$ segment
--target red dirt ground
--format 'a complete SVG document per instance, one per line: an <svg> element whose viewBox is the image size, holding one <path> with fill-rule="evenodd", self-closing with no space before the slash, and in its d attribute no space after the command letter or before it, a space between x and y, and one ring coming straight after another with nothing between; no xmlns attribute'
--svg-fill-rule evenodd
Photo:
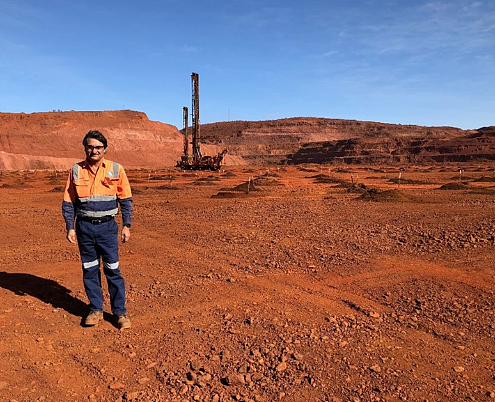
<svg viewBox="0 0 495 402"><path fill-rule="evenodd" d="M185 173L174 170L128 170L136 202L130 242L121 246L121 264L128 291L128 306L133 328L120 332L112 323L106 300L106 320L93 329L80 326L87 309L77 248L67 242L60 209L65 175L48 171L0 172L0 299L0 401L143 401L439 401L490 400L495 397L494 291L495 199L494 174L491 166L445 166L416 166L399 174L398 169L343 166L305 166L282 168L233 168L216 173Z"/></svg>

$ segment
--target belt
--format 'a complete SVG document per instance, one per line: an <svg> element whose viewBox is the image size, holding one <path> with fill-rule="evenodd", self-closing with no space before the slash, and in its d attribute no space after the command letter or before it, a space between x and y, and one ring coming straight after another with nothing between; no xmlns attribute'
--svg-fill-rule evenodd
<svg viewBox="0 0 495 402"><path fill-rule="evenodd" d="M114 219L114 217L112 216L106 216L99 218L83 217L79 217L78 215L77 219L82 221L89 222L89 223L97 225L102 223L107 222Z"/></svg>

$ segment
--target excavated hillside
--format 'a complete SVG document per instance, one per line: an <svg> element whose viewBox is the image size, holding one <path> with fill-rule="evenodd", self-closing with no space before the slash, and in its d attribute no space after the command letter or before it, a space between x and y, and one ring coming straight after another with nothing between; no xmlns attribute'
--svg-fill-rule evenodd
<svg viewBox="0 0 495 402"><path fill-rule="evenodd" d="M458 137L443 137L438 138L427 136L398 137L362 138L313 143L306 143L293 154L288 156L288 162L293 164L306 163L334 163L363 164L419 163L442 162L463 162L495 160L495 127L480 128L473 133Z"/></svg>
<svg viewBox="0 0 495 402"><path fill-rule="evenodd" d="M333 162L356 163L377 163L456 161L487 160L495 159L495 139L493 127L476 130L464 130L453 127L430 127L349 120L317 118L290 118L281 120L249 122L241 121L216 123L201 125L202 140L227 147L230 155L240 155L250 163L329 163Z"/></svg>
<svg viewBox="0 0 495 402"><path fill-rule="evenodd" d="M25 169L66 168L83 157L82 138L91 129L98 129L107 136L109 142L108 159L125 162L125 167L156 167L173 165L182 152L183 146L183 137L175 126L155 121L150 121L145 113L129 110L118 111L77 111L34 113L30 114L20 113L0 113L0 169L10 170Z"/></svg>
<svg viewBox="0 0 495 402"><path fill-rule="evenodd" d="M349 120L305 117L266 121L239 121L214 123L201 125L200 136L201 149L204 155L213 155L226 148L228 153L223 162L227 165L326 163L404 163L491 160L495 158L495 128L491 127L475 130L464 130L453 127L429 127ZM183 134L174 126L155 121L150 121L144 113L130 110L114 111L52 112L27 114L23 113L0 113L0 170L37 169L64 169L83 157L81 139L89 129L99 129L109 138L108 158L123 163L128 168L156 168L174 166L183 153Z"/></svg>

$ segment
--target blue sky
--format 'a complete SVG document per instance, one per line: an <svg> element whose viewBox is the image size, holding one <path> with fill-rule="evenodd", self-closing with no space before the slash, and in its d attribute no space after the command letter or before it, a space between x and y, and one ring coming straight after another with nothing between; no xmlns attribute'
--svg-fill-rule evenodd
<svg viewBox="0 0 495 402"><path fill-rule="evenodd" d="M182 106L191 107L191 72L199 73L201 123L234 120L263 120L303 116L350 119L433 126L449 125L467 129L495 125L495 0L443 0L438 1L402 0L226 0L220 1L130 0L0 0L0 111L29 113L56 110L109 110L128 109L144 111L150 119L182 127Z"/></svg>

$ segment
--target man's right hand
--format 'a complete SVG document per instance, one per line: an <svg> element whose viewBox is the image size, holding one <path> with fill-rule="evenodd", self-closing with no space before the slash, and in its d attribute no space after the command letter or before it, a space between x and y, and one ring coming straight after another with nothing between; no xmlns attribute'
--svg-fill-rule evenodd
<svg viewBox="0 0 495 402"><path fill-rule="evenodd" d="M74 244L77 243L76 231L73 229L71 229L67 231L67 239L69 242Z"/></svg>

